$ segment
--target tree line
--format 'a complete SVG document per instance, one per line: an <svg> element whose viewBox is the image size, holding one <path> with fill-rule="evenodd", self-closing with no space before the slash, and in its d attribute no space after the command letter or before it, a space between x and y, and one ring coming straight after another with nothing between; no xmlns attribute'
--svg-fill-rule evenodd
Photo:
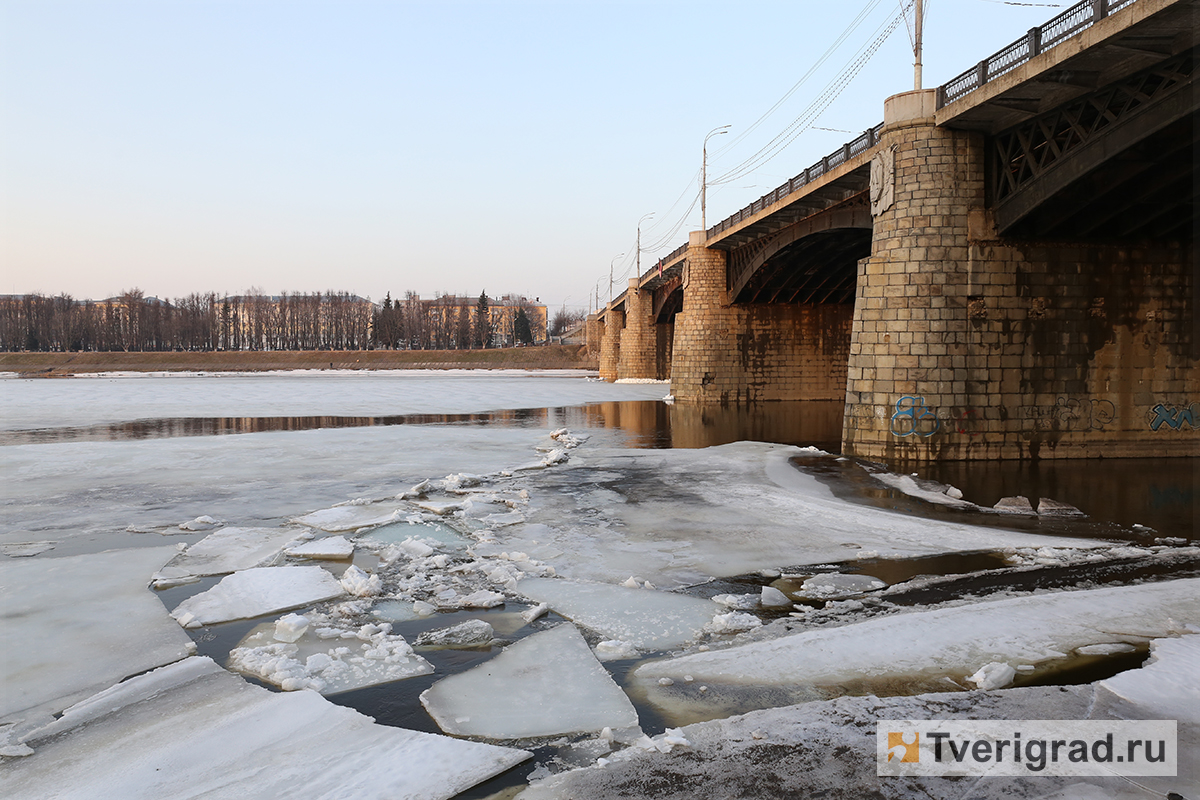
<svg viewBox="0 0 1200 800"><path fill-rule="evenodd" d="M381 307L348 292L298 293L268 296L255 289L242 297L195 293L168 301L146 296L137 288L102 301L76 300L69 295L47 296L39 294L0 296L0 351L162 351L428 349L464 349L531 344L544 338L533 334L532 321L536 316L544 327L544 313L522 298L507 298L499 308L483 291L477 299L445 294L427 301L410 291L393 302L389 292ZM569 323L560 313L555 319L556 328Z"/></svg>

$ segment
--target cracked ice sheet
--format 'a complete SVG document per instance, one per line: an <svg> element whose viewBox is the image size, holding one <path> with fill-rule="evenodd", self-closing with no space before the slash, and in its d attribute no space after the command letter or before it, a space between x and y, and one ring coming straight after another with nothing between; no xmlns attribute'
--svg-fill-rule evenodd
<svg viewBox="0 0 1200 800"><path fill-rule="evenodd" d="M695 450L618 451L596 447L574 449L571 462L530 479L533 500L526 514L530 522L497 530L495 539L504 547L535 525L539 542L563 550L565 555L548 560L561 576L617 584L632 574L661 588L693 584L712 576L727 577L783 566L839 562L869 551L884 557L905 557L1017 547L1097 547L1100 541L1045 536L911 517L839 500L828 488L789 464L789 459L806 451L790 446L743 442Z"/></svg>
<svg viewBox="0 0 1200 800"><path fill-rule="evenodd" d="M945 675L959 682L989 663L1038 666L1066 658L1078 647L1111 643L1143 644L1149 640L1200 629L1200 577L1139 585L1024 596L947 608L890 615L832 629L818 629L726 649L643 663L631 673L631 685L643 691L655 706L694 718L726 715L741 702L758 708L820 695L825 687L838 694L847 686L874 693L902 694L925 682L934 683ZM684 674L694 677L694 683L664 686L657 682L664 677L681 684ZM697 691L698 684L708 685L705 694Z"/></svg>
<svg viewBox="0 0 1200 800"><path fill-rule="evenodd" d="M41 798L284 797L374 797L444 800L529 758L529 752L373 724L370 718L331 703L314 692L272 693L222 670L208 658L195 657L131 679L78 705L28 741L35 754L5 763L5 796L10 800Z"/></svg>
<svg viewBox="0 0 1200 800"><path fill-rule="evenodd" d="M3 672L0 676L0 720L36 719L40 713L53 713L128 676L184 658L195 650L191 640L167 614L158 598L147 588L150 575L178 552L172 545L76 556L0 562L0 648Z"/></svg>
<svg viewBox="0 0 1200 800"><path fill-rule="evenodd" d="M300 607L337 597L345 593L343 586L329 572L318 566L284 566L255 568L234 573L225 577L216 585L206 591L188 598L179 604L170 614L184 627L192 627L254 617Z"/></svg>
<svg viewBox="0 0 1200 800"><path fill-rule="evenodd" d="M611 639L621 640L642 651L657 651L679 646L695 638L722 608L709 600L646 589L546 578L526 578L517 585L516 591L534 601L546 603L556 612Z"/></svg>
<svg viewBox="0 0 1200 800"><path fill-rule="evenodd" d="M616 729L637 726L638 717L629 699L595 657L580 633L569 623L522 638L491 659L467 671L443 679L421 694L421 702L442 729L450 734L508 740L602 730L605 726Z"/></svg>
<svg viewBox="0 0 1200 800"><path fill-rule="evenodd" d="M297 518L296 522L330 532L354 531L360 528L377 526L395 522L402 519L412 512L409 505L401 501L384 501L386 502L349 503L330 508L318 510Z"/></svg>
<svg viewBox="0 0 1200 800"><path fill-rule="evenodd" d="M307 529L296 529L226 527L212 533L172 559L153 576L156 581L175 582L194 576L213 576L264 565L274 560L288 544L293 542L306 533Z"/></svg>

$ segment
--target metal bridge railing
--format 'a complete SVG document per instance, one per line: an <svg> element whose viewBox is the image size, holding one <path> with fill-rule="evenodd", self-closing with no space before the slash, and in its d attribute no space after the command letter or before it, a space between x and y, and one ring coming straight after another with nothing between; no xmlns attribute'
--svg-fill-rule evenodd
<svg viewBox="0 0 1200 800"><path fill-rule="evenodd" d="M825 157L798 175L729 217L708 229L707 236L711 237L726 230L779 201L820 177L878 144L883 125L880 123Z"/></svg>
<svg viewBox="0 0 1200 800"><path fill-rule="evenodd" d="M1067 39L1088 28L1104 18L1133 4L1138 0L1082 0L1041 26L1033 28L1024 36L938 88L937 107L940 108L961 98Z"/></svg>

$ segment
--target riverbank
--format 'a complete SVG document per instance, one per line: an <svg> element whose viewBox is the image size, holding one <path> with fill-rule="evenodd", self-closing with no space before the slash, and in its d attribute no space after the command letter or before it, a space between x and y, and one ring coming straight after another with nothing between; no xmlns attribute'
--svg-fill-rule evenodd
<svg viewBox="0 0 1200 800"><path fill-rule="evenodd" d="M119 371L148 372L178 371L245 372L277 370L331 369L393 370L404 369L597 369L596 357L588 357L585 347L574 345L546 345L548 346L478 350L266 351L170 352L0 353L0 371L17 373L24 377L58 377L72 374Z"/></svg>

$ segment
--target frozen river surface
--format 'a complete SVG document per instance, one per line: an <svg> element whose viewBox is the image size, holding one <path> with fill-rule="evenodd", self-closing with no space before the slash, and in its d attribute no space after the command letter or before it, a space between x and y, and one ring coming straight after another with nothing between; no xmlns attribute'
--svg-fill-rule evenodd
<svg viewBox="0 0 1200 800"><path fill-rule="evenodd" d="M1014 614L953 588L976 572L1013 576L999 596L1033 619L1054 618L1054 594L1026 604L1027 592L1076 587L1075 570L1093 582L1195 567L1196 550L1179 541L1099 542L1087 526L1025 517L1012 524L971 506L916 517L845 501L804 467L859 469L812 448L748 441L701 449L639 449L633 419L667 392L665 385L607 384L573 373L405 372L203 376L104 376L55 380L2 379L0 586L3 597L4 706L0 709L0 775L12 797L94 797L98 786L122 796L267 796L295 786L301 796L481 797L534 779L537 796L567 796L618 753L665 759L688 745L688 724L865 690L896 695L975 688L1020 694L1021 675L1044 677L1083 660L1145 654L1152 643L1200 631L1197 593L1192 583L1156 581L1128 596L1117 587L1076 602L1092 612L1085 626L997 625ZM893 635L934 629L903 598L938 591L959 631L865 676L841 661L834 680L769 674L734 681L716 667L738 654L822 647L835 630L838 642L870 641L872 618L896 614ZM924 485L912 492L956 507L944 487ZM1163 662L1153 676L1169 697L1171 666ZM989 636L973 648L955 644L976 634ZM1037 648L1022 639L1036 627Z"/></svg>

